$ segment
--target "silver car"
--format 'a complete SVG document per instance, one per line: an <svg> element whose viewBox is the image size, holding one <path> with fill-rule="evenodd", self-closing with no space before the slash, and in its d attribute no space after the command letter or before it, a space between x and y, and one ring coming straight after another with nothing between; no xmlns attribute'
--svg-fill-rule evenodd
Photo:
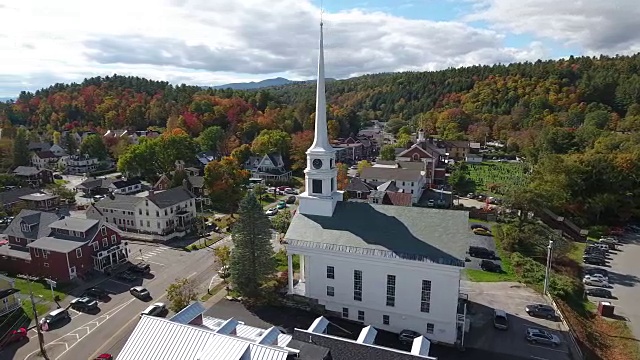
<svg viewBox="0 0 640 360"><path fill-rule="evenodd" d="M541 344L554 346L559 346L561 343L559 337L547 331L542 329L532 328L528 328L526 331L526 339L530 342L536 344Z"/></svg>

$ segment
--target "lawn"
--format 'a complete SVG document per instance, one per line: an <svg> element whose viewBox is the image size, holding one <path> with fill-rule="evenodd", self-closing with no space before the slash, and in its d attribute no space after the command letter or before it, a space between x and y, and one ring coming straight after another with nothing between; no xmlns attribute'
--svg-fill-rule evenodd
<svg viewBox="0 0 640 360"><path fill-rule="evenodd" d="M585 243L580 243L574 242L570 251L567 253L567 257L579 264L581 264L583 260L583 255L587 244Z"/></svg>
<svg viewBox="0 0 640 360"><path fill-rule="evenodd" d="M32 290L34 297L42 299L49 302L53 302L54 301L51 290L49 285L43 282L35 281L31 282L27 280L19 278L15 278L15 288L19 290L21 294L28 296ZM62 291L65 289L57 288L59 289L54 288L53 296L58 296L61 300L65 298L67 294Z"/></svg>
<svg viewBox="0 0 640 360"><path fill-rule="evenodd" d="M488 162L484 162L479 164L466 164L466 175L469 180L471 190L476 193L496 195L496 193L500 192L500 188L504 188L510 186L523 186L526 180L525 173L525 165L521 163L510 163ZM489 189L493 185L497 185L496 189Z"/></svg>

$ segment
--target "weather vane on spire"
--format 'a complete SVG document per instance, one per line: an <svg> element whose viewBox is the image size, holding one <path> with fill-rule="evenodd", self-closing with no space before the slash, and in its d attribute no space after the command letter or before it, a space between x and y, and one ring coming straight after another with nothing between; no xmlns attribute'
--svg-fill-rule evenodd
<svg viewBox="0 0 640 360"><path fill-rule="evenodd" d="M323 15L324 11L323 6L323 0L321 0L321 8L320 21L321 19L320 24L321 28L323 25Z"/></svg>

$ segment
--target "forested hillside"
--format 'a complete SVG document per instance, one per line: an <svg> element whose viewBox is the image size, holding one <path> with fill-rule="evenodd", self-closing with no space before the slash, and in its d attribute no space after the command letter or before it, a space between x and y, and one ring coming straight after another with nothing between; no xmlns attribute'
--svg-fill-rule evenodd
<svg viewBox="0 0 640 360"><path fill-rule="evenodd" d="M640 202L638 158L640 154L640 55L628 57L578 57L555 61L489 66L477 66L433 72L414 72L368 75L341 81L332 81L327 86L331 135L342 138L358 131L368 119L387 121L390 132L410 133L419 128L446 139L500 140L506 143L506 153L524 155L528 162L535 166L530 186L519 192L520 206L531 201L543 201L559 211L580 219L584 223L613 222L636 214ZM16 102L0 103L0 121L4 134L0 149L5 158L10 158L11 140L16 126L23 125L30 129L32 138L54 139L55 132L66 130L145 129L152 127L171 130L179 128L192 137L199 137L205 128L216 127L214 141L207 143L226 156L243 144L255 145L257 136L267 129L255 150L282 149L295 168L301 168L313 125L314 84L295 84L258 91L204 90L195 86L173 86L168 83L115 75L88 79L80 84L57 84L33 93L21 92ZM127 153L125 149L109 144L115 157Z"/></svg>

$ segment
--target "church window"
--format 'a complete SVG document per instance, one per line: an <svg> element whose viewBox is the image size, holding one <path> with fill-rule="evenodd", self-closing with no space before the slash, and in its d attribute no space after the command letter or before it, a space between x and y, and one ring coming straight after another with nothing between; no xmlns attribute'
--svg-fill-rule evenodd
<svg viewBox="0 0 640 360"><path fill-rule="evenodd" d="M313 179L312 182L312 192L317 194L321 194L323 192L322 185L322 180L318 179Z"/></svg>

